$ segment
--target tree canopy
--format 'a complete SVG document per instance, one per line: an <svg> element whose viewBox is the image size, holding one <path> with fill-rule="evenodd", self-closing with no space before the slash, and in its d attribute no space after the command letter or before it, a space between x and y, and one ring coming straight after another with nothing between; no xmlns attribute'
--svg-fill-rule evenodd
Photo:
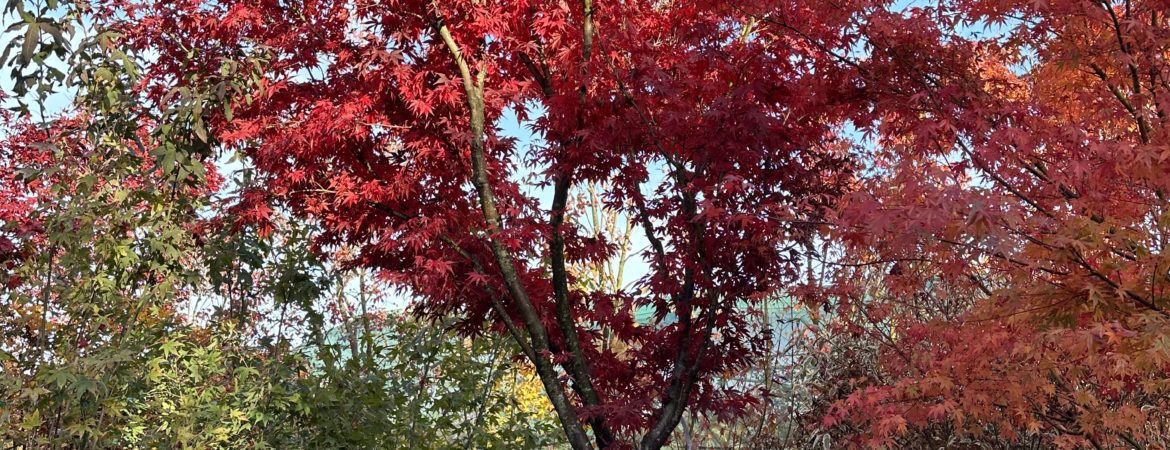
<svg viewBox="0 0 1170 450"><path fill-rule="evenodd" d="M0 443L36 447L197 446L189 435L221 436L200 445L373 447L402 445L421 432L468 426L487 434L432 445L655 449L689 440L699 419L754 436L756 446L892 448L978 445L1141 449L1166 447L1170 381L1170 264L1165 255L1170 229L1170 151L1163 142L1169 101L1167 4L1142 0L953 0L932 2L696 1L147 0L13 1L5 63L12 70L0 166L0 280L4 285L4 422L13 426ZM480 395L444 397L447 387L430 382L434 369L458 375L452 383ZM385 303L408 297L409 325L388 326ZM318 412L339 410L344 391L362 392L352 418ZM536 387L544 393L538 407L507 403ZM348 420L370 424L366 437L337 434ZM776 307L791 308L793 326L776 327ZM374 337L409 331L430 344L397 336L375 346ZM762 436L769 420L785 422L783 435ZM406 389L391 382L395 372L420 380ZM416 415L400 418L386 408L405 402ZM51 112L52 97L71 95L70 106ZM502 372L517 381L501 392Z"/></svg>

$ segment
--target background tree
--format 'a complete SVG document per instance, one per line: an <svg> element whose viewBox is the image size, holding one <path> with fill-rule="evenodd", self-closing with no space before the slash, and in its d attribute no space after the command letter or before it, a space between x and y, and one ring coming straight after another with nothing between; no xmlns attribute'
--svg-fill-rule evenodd
<svg viewBox="0 0 1170 450"><path fill-rule="evenodd" d="M964 445L975 442L1067 448L1158 448L1165 445L1168 319L1166 290L1167 160L1164 146L1166 83L1165 5L1157 2L1060 1L1043 3L975 1L947 3L869 18L866 59L851 61L866 78L873 107L855 119L870 136L870 174L840 210L836 237L844 250L838 275L824 284L834 314L829 332L863 336L879 348L873 368L850 378L849 393L830 408L821 425L835 429L853 445ZM970 27L991 26L982 36Z"/></svg>

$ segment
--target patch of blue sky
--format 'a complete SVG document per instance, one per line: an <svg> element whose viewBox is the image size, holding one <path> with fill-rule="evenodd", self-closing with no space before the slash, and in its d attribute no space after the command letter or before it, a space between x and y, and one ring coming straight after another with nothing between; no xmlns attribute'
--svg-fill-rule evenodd
<svg viewBox="0 0 1170 450"><path fill-rule="evenodd" d="M19 55L28 25L27 17L22 17L16 9L0 16L0 40L0 45L6 50L11 46L12 50L6 51L11 61L0 61L3 66L0 70L0 87L6 96L0 107L13 108L18 103L13 90L16 85L17 68L15 58ZM48 92L42 103L34 101L34 93L30 93L23 98L29 105L30 112L34 118L43 121L48 121L69 109L74 100L74 92L60 90L58 85L58 89ZM72 34L64 33L71 48L77 48L85 37L84 24L79 24L77 32ZM51 54L42 64L67 73L68 64ZM48 16L56 20L61 20L65 13L64 7L60 7L55 11L51 11ZM43 41L53 38L47 33L40 33L39 39ZM1 134L8 132L0 129Z"/></svg>
<svg viewBox="0 0 1170 450"><path fill-rule="evenodd" d="M553 194L546 166L529 164L519 160L532 161L524 155L549 145L544 137L535 130L533 120L521 121L513 110L506 110L500 118L497 124L499 136L515 140L517 161L512 161L516 168L513 180L521 185L523 192L537 200L541 210L548 211L551 207ZM649 242L639 227L630 237L634 255L626 264L623 278L633 283L649 274L650 268L646 258L642 256L649 247ZM665 181L665 168L663 164L657 163L648 168L649 178L647 182L647 189L657 189ZM545 111L538 105L528 105L529 117L540 117ZM577 189L585 189L581 185ZM607 236L612 239L617 237Z"/></svg>

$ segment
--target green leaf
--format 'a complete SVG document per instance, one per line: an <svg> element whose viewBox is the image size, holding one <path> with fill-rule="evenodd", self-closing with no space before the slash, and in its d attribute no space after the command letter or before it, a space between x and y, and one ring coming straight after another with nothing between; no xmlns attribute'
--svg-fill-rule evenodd
<svg viewBox="0 0 1170 450"><path fill-rule="evenodd" d="M53 36L54 40L54 44L67 45L69 44L65 39L60 29L54 25L50 23L45 22L41 22L40 25L44 32L46 32Z"/></svg>
<svg viewBox="0 0 1170 450"><path fill-rule="evenodd" d="M87 377L83 377L74 383L73 388L76 395L81 396L87 393L92 393L96 395L98 391L98 384L93 380Z"/></svg>
<svg viewBox="0 0 1170 450"><path fill-rule="evenodd" d="M39 410L34 410L31 414L27 415L21 425L22 428L26 430L32 430L40 426L42 422L41 416Z"/></svg>
<svg viewBox="0 0 1170 450"><path fill-rule="evenodd" d="M31 61L39 41L40 33L40 23L35 22L28 23L24 39L21 56L21 62L25 64Z"/></svg>
<svg viewBox="0 0 1170 450"><path fill-rule="evenodd" d="M196 119L194 123L194 131L197 137L203 142L208 142L208 133L201 119Z"/></svg>
<svg viewBox="0 0 1170 450"><path fill-rule="evenodd" d="M49 375L46 377L46 381L54 385L58 388L62 388L71 384L77 379L71 372L61 369L51 371Z"/></svg>
<svg viewBox="0 0 1170 450"><path fill-rule="evenodd" d="M98 79L112 82L115 78L113 72L109 69L105 67L100 67L95 71L95 75Z"/></svg>
<svg viewBox="0 0 1170 450"><path fill-rule="evenodd" d="M159 347L163 352L165 354L180 356L182 355L181 345L180 341L172 340L166 342Z"/></svg>

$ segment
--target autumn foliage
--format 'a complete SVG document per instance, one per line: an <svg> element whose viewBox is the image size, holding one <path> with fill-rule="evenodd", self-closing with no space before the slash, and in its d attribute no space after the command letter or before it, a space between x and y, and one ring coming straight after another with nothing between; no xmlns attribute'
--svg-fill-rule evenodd
<svg viewBox="0 0 1170 450"><path fill-rule="evenodd" d="M865 153L874 170L840 208L830 241L842 247L841 271L809 297L826 299L833 313L826 332L865 336L880 343L877 364L853 379L847 392L827 409L819 424L843 430L855 446L896 446L907 441L953 446L974 438L1065 448L1151 448L1164 444L1170 352L1165 245L1170 218L1166 197L1170 168L1165 144L1166 81L1164 5L1156 2L1085 2L962 2L917 10L871 32L871 56L857 67L874 75L873 121L861 122L872 145ZM992 27L991 39L978 39L955 28L971 22Z"/></svg>
<svg viewBox="0 0 1170 450"><path fill-rule="evenodd" d="M686 407L730 413L753 400L742 391L714 389L711 376L746 366L765 338L761 330L750 330L738 305L772 296L796 275L802 247L851 179L851 167L831 131L855 97L850 80L813 74L834 65L833 57L754 17L756 5L630 3L597 5L589 3L309 2L291 8L265 2L225 1L192 6L187 3L149 3L121 22L129 48L160 52L142 83L145 94L160 96L186 81L214 79L251 67L237 60L246 54L262 62L250 76L255 89L238 91L229 113L208 113L208 127L220 145L243 149L265 175L265 189L275 199L324 227L318 246L357 245L361 251L351 263L375 269L422 300L417 309L422 315L460 313L469 332L487 320L498 331L510 333L535 365L574 446L587 446L575 415L589 423L598 445L608 446L646 431L640 445L654 448L665 442ZM636 217L651 248L643 257L651 272L632 288L616 292L579 291L566 265L610 258L614 244L583 235L564 219L568 191L586 182L612 187L603 197L607 207ZM505 111L516 115L544 138L541 145L525 148L500 130ZM636 326L631 313L641 305L680 319L664 326ZM553 198L547 205L523 186L522 175L532 173ZM602 349L600 329L631 345L624 356ZM840 46L839 28L825 22L822 39ZM553 370L564 367L568 383Z"/></svg>
<svg viewBox="0 0 1170 450"><path fill-rule="evenodd" d="M792 411L784 442L794 447L929 448L986 445L1073 448L1164 448L1170 422L1170 259L1170 146L1170 65L1170 6L1157 1L1061 0L1048 1L952 0L914 6L866 1L572 1L180 0L103 0L77 6L111 59L82 79L107 80L133 102L126 115L151 117L115 137L145 168L137 183L179 174L189 197L207 196L221 187L214 161L237 151L250 171L248 181L221 202L223 215L180 227L201 243L207 230L263 240L303 224L312 254L342 270L372 270L381 281L413 298L412 311L474 340L494 335L510 337L519 359L532 366L572 448L662 448L687 413L730 423L780 402L769 389L730 381L754 372L775 341L760 307L783 298L807 318L798 331L811 339L816 362L803 406ZM21 177L18 165L53 165L37 142L82 126L78 117L39 128L24 118L0 161L0 262L14 268L33 251L33 224L19 214L55 194ZM572 199L585 189L607 213L629 219L630 229L618 236L585 226ZM626 260L632 241L641 271L632 283L602 285L578 268ZM101 105L95 124L118 115L92 94L77 101L82 113ZM38 47L25 45L13 61L28 67ZM3 280L13 289L22 282L15 272Z"/></svg>

